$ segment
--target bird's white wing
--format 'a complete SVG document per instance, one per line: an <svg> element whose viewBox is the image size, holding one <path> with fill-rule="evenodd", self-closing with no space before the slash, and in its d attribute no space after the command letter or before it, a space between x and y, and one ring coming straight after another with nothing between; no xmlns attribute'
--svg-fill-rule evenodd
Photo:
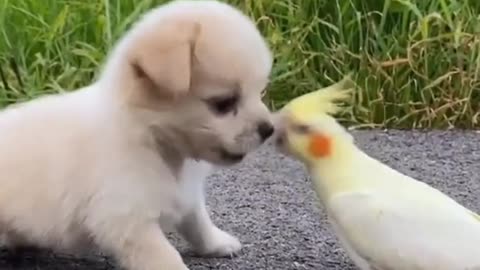
<svg viewBox="0 0 480 270"><path fill-rule="evenodd" d="M407 192L384 191L378 190L374 192L369 191L365 192L343 193L332 198L327 205L330 217L344 241L348 242L349 249L353 249L357 256L370 263L372 269L417 270L480 270L480 219L473 213L445 197L437 191L429 190L434 199L427 199L411 195Z"/></svg>

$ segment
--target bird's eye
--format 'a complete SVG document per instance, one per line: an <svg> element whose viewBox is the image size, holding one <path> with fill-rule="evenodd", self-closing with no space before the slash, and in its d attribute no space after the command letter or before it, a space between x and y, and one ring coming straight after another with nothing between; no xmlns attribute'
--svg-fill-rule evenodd
<svg viewBox="0 0 480 270"><path fill-rule="evenodd" d="M310 129L311 128L307 125L303 124L294 124L296 125L292 125L292 129L293 131L298 133L303 134L309 133Z"/></svg>
<svg viewBox="0 0 480 270"><path fill-rule="evenodd" d="M234 96L224 97L218 97L212 98L207 101L209 108L214 112L219 115L224 115L236 110L236 108L238 104L239 99L238 95L232 95Z"/></svg>

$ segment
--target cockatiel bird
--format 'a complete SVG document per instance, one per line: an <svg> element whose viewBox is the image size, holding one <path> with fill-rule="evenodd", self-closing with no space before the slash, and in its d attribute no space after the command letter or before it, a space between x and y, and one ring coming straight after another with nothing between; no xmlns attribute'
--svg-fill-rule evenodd
<svg viewBox="0 0 480 270"><path fill-rule="evenodd" d="M351 91L344 88L345 81L294 99L281 110L281 129L277 131L277 146L305 164L311 177L320 202L325 208L339 241L354 263L362 270L480 270L480 216L431 186L399 172L371 157L356 146L353 136L330 115L341 109L334 102L348 97Z"/></svg>

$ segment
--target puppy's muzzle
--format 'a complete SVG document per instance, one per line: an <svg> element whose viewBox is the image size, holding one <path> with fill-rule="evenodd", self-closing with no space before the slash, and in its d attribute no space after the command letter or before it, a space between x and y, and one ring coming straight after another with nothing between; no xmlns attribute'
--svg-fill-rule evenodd
<svg viewBox="0 0 480 270"><path fill-rule="evenodd" d="M270 137L274 132L274 128L272 124L268 122L261 122L257 127L257 131L263 141L264 141Z"/></svg>

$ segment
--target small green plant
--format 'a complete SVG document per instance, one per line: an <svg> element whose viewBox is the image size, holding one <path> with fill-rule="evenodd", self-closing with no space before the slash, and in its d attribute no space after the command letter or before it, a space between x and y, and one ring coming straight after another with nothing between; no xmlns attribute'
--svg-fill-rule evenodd
<svg viewBox="0 0 480 270"><path fill-rule="evenodd" d="M330 0L228 0L252 17L268 40L275 56L275 63L266 101L272 109L277 109L297 95L320 88L342 78L344 74L353 71L359 88L353 102L353 106L343 117L347 124L371 127L406 128L480 128L480 28L480 3L472 0L429 0L421 1L399 0ZM0 106L48 93L67 91L86 85L94 79L109 49L120 36L144 11L166 1L142 0L102 1L58 0L3 0L0 5Z"/></svg>

